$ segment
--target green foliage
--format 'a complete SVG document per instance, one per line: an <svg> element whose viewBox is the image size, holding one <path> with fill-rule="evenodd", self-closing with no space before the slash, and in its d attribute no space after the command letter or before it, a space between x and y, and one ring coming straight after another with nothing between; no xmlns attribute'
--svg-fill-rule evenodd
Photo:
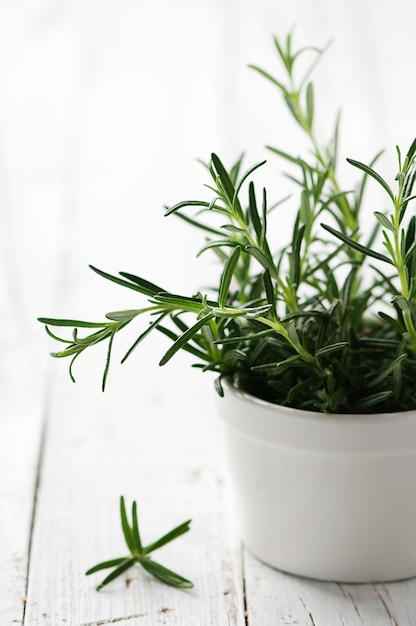
<svg viewBox="0 0 416 626"><path fill-rule="evenodd" d="M200 253L213 252L221 264L217 288L208 293L185 296L169 292L143 278L122 271L117 277L92 267L98 275L143 295L148 302L144 308L108 313L105 323L41 318L51 336L66 345L54 357L71 357L70 374L74 360L86 349L102 341L109 341L103 381L105 387L114 337L122 328L144 316L149 320L124 358L155 329L169 337L172 343L159 362L163 366L180 350L185 350L197 360L196 367L217 373L215 388L222 395L221 379L230 378L236 386L271 402L317 411L345 413L398 411L416 408L416 218L409 215L416 172L416 139L403 158L397 147L398 173L390 184L374 169L380 153L368 165L354 159L347 159L359 176L355 191L341 188L337 175L338 118L330 142L322 146L315 134L315 97L310 75L323 51L306 47L294 52L291 34L284 41L274 40L284 78L277 78L262 69L251 66L280 92L288 111L311 145L305 158L268 145L269 152L285 162L294 171L287 175L294 185L293 231L289 242L272 241L267 190L256 191L253 178L262 161L241 174L242 158L228 170L218 155L212 154L207 169L212 200L184 200L168 209L165 215L175 215L207 236ZM367 183L380 186L390 209L373 211L374 224L367 233L360 218ZM299 82L294 81L299 58L312 54L312 63ZM72 327L72 338L57 336L50 327ZM81 338L78 332L87 328L92 332Z"/></svg>
<svg viewBox="0 0 416 626"><path fill-rule="evenodd" d="M171 586L181 588L193 588L193 583L156 562L151 558L150 553L163 546L187 532L190 528L190 520L180 525L156 541L145 547L142 544L139 528L137 512L137 505L135 500L132 505L132 520L131 525L128 519L125 506L124 498L120 497L120 513L122 530L126 544L130 552L128 556L112 559L98 564L87 571L86 576L105 569L114 568L110 574L97 586L97 592L105 586L121 575L133 566L139 564L148 572L160 581Z"/></svg>

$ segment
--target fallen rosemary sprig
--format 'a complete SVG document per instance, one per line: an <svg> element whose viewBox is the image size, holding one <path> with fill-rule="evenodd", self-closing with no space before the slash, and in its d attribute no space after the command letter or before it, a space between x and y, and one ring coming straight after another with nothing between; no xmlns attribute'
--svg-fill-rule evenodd
<svg viewBox="0 0 416 626"><path fill-rule="evenodd" d="M163 546L187 532L190 528L191 519L178 526L154 542L145 547L142 545L138 521L136 500L132 504L132 524L129 523L126 512L125 504L123 496L120 497L120 514L123 533L126 543L130 551L130 555L106 561L98 564L88 570L86 573L87 576L103 569L114 568L112 572L96 587L97 591L101 590L103 587L125 572L135 564L139 564L150 574L160 581L168 585L179 588L193 588L192 582L156 562L149 556L151 552Z"/></svg>

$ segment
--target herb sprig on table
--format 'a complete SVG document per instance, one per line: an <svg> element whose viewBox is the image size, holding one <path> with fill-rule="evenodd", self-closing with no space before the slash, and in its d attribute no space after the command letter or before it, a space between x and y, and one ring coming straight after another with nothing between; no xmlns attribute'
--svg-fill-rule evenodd
<svg viewBox="0 0 416 626"><path fill-rule="evenodd" d="M112 572L96 587L98 591L124 573L133 566L137 564L141 566L150 574L160 581L170 586L184 589L194 587L192 582L153 560L149 554L158 549L189 531L191 520L186 521L147 546L143 546L139 529L136 500L132 504L132 520L130 524L127 516L124 497L120 497L120 513L122 529L125 541L130 552L129 555L102 562L89 569L85 575L89 575L105 569L114 568Z"/></svg>

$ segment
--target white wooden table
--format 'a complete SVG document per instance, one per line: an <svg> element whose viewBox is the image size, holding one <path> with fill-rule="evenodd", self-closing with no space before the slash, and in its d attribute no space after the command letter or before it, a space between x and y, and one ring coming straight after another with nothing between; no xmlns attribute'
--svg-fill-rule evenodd
<svg viewBox="0 0 416 626"><path fill-rule="evenodd" d="M233 625L366 626L410 626L416 623L416 580L385 584L363 585L328 584L301 579L275 571L256 560L240 545L221 453L221 439L217 423L205 398L210 382L184 370L184 383L193 390L185 397L168 381L168 377L151 368L145 385L137 383L134 393L125 393L136 380L134 368L126 369L120 377L116 368L105 395L81 381L71 384L62 363L47 366L40 376L25 366L28 350L6 349L8 368L2 371L2 399L6 398L7 418L2 413L0 469L1 482L0 537L0 623L5 626L71 626L180 624L186 626ZM128 503L137 498L144 539L152 540L191 516L193 520L191 531L160 551L159 560L195 582L195 588L186 592L161 585L140 570L133 570L98 593L95 589L101 574L85 578L84 571L97 562L125 553L118 517L118 498L123 493Z"/></svg>
<svg viewBox="0 0 416 626"><path fill-rule="evenodd" d="M194 268L181 250L196 253L203 242L173 220L167 226L160 207L199 193L204 177L195 157L207 158L213 149L230 162L247 149L247 166L264 158L263 144L293 141L287 118L281 122L269 88L246 70L247 62L276 67L270 33L285 34L294 23L299 23L299 44L322 45L334 37L334 61L325 61L320 80L322 120L331 119L340 102L345 108L344 155L364 159L382 149L413 140L414 90L406 60L414 58L414 5L406 0L389 2L229 0L95 0L47 2L18 0L0 4L0 626L154 626L161 624L180 626L416 626L416 580L382 585L336 585L299 579L270 569L248 554L240 543L223 461L219 426L211 406L212 380L189 368L189 361L181 356L160 371L156 364L166 345L161 338L149 342L121 368L115 360L105 395L100 392L100 370L105 355L99 349L78 362L76 386L68 378L65 363L52 361L46 354L53 346L35 319L40 315L101 318L107 310L137 306L132 296L90 274L88 262L109 271L127 270L186 293L211 281L212 266L202 258ZM150 541L191 517L192 531L159 551L158 560L196 583L191 591L172 590L136 569L98 593L99 574L87 578L83 573L96 562L119 556L124 550L117 505L123 493L128 503L137 499L144 539ZM405 97L399 97L384 75L384 68L395 85L406 85ZM278 165L274 162L268 176L275 182Z"/></svg>
<svg viewBox="0 0 416 626"><path fill-rule="evenodd" d="M8 367L2 370L2 399L6 399L7 413L0 420L0 484L2 505L0 511L0 625L71 626L127 625L240 626L296 625L301 626L410 626L416 624L416 580L387 584L351 585L315 582L286 575L261 564L241 546L231 505L218 425L204 396L209 394L209 384L196 373L190 376L191 392L183 395L167 377L150 367L146 384L138 383L134 366L120 373L115 369L107 392L102 395L81 379L75 386L68 380L63 363L30 371L27 351L5 346ZM191 516L193 520L191 531L159 551L158 560L194 581L194 590L175 590L157 582L141 570L133 570L98 593L95 588L103 575L85 576L84 571L97 562L125 554L118 516L118 498L122 493L128 502L137 498L144 540L152 540ZM125 392L136 381L135 393ZM97 365L91 357L88 365Z"/></svg>

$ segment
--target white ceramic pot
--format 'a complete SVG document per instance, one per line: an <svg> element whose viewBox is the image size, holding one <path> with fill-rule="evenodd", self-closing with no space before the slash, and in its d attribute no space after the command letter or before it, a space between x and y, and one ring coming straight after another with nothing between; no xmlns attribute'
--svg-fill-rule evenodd
<svg viewBox="0 0 416 626"><path fill-rule="evenodd" d="M225 385L225 397L218 400L218 410L224 424L226 452L242 539L250 551L267 564L290 573L317 579L344 582L369 582L395 580L416 576L416 411L393 414L355 415L331 415L297 410L270 404Z"/></svg>

